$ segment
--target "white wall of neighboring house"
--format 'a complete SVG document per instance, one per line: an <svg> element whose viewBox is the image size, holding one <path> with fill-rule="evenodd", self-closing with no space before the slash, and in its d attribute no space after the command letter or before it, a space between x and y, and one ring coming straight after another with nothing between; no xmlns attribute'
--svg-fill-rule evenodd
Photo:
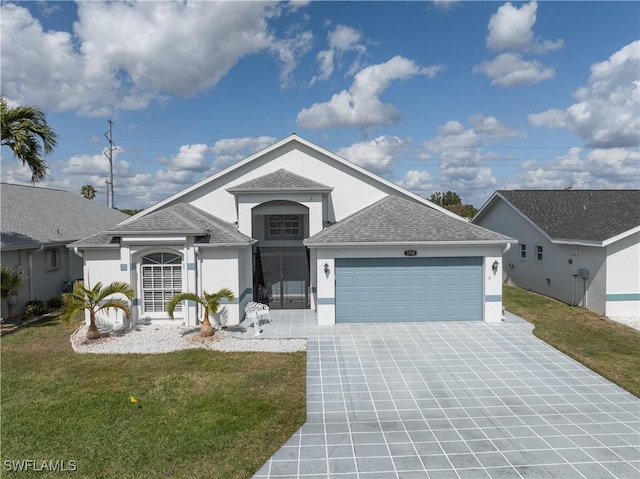
<svg viewBox="0 0 640 479"><path fill-rule="evenodd" d="M568 304L580 306L609 317L640 318L640 276L638 272L640 261L640 233L633 234L606 247L575 244L553 243L527 220L502 201L497 201L494 206L485 213L477 224L517 239L519 243L513 245L503 258L503 278L505 282L555 298ZM543 261L536 260L536 249L538 245L543 247ZM527 259L521 259L521 244L526 245ZM588 273L586 279L579 273L585 269Z"/></svg>
<svg viewBox="0 0 640 479"><path fill-rule="evenodd" d="M82 259L69 252L64 245L49 246L49 247L2 251L2 264L11 269L22 272L24 276L24 284L17 297L16 303L12 308L12 315L24 314L26 310L26 303L31 300L40 300L44 302L60 295L71 286L74 281L82 277ZM4 300L2 306L2 317L8 317L8 309ZM52 254L56 254L56 263L52 264Z"/></svg>
<svg viewBox="0 0 640 479"><path fill-rule="evenodd" d="M335 258L383 258L404 257L404 252L409 246L386 247L366 247L354 248L338 247L316 248L317 254L315 261L311 268L316 270L317 293L315 299L317 303L318 325L333 325L336 321ZM494 275L492 268L494 261L502 262L502 247L490 246L437 246L421 247L411 246L417 253L416 257L484 257L483 273L484 303L483 320L487 322L498 322L502 320L502 281L499 273ZM325 263L329 266L330 272L328 276L323 272ZM489 302L487 298L495 299Z"/></svg>
<svg viewBox="0 0 640 479"><path fill-rule="evenodd" d="M640 264L640 231L607 246L607 257L606 274L607 278L606 295L606 316L620 320L624 322L640 320L640 276L639 272Z"/></svg>

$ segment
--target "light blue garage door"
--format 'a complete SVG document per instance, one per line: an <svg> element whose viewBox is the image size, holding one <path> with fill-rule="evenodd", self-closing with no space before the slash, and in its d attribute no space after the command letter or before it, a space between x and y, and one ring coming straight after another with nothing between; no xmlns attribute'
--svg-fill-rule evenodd
<svg viewBox="0 0 640 479"><path fill-rule="evenodd" d="M336 259L336 322L364 322L470 320L482 320L482 257L458 257L436 258L412 257L410 258L374 258Z"/></svg>

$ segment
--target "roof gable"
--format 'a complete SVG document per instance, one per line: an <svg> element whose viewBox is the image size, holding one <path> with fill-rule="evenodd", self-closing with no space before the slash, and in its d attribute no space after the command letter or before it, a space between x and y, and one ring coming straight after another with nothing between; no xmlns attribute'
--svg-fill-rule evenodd
<svg viewBox="0 0 640 479"><path fill-rule="evenodd" d="M290 174L298 176L296 180L284 173L273 176L266 174L259 183L253 184L254 179L237 184L233 183L247 173L255 170L254 165L262 165L271 161L283 152L298 150L316 158L322 158L322 161L336 169L347 173L356 178L363 179L386 194L395 193L399 196L405 197L426 205L451 217L458 219L458 216L418 195L383 178L337 155L296 135L292 135L202 180L154 205L139 213L128 221L144 216L167 206L181 202L190 202L199 195L199 191L207 192L217 188L223 188L226 193L237 192L236 188L243 187L242 192L248 192L247 189L265 187L269 192L278 182L285 187L290 182L304 188L311 187L323 192L332 191L329 186L305 178L289 171ZM234 185L226 190L227 185Z"/></svg>
<svg viewBox="0 0 640 479"><path fill-rule="evenodd" d="M126 214L75 194L66 191L33 186L2 183L0 187L1 195L1 244L3 248L33 247L45 244L65 244L95 234L129 218Z"/></svg>
<svg viewBox="0 0 640 479"><path fill-rule="evenodd" d="M189 204L180 203L160 210L94 236L74 243L75 246L108 246L114 244L119 245L119 241L114 240L114 238L130 235L182 234L199 237L198 243L202 244L229 245L250 245L254 240L237 231L235 225L228 223Z"/></svg>
<svg viewBox="0 0 640 479"><path fill-rule="evenodd" d="M640 227L640 190L497 190L495 197L503 200L527 218L552 240L565 240L595 242L603 242L632 230ZM491 200L480 210L476 218L481 218L484 209L490 209L493 204Z"/></svg>
<svg viewBox="0 0 640 479"><path fill-rule="evenodd" d="M230 193L257 192L285 191L294 192L330 192L333 188L314 181L296 174L284 169L280 169L276 171L233 187L227 189Z"/></svg>
<svg viewBox="0 0 640 479"><path fill-rule="evenodd" d="M393 196L388 196L348 218L325 229L304 242L308 245L323 245L357 243L381 244L386 243L472 242L488 242L505 243L514 242L511 238L464 221L459 221L426 206Z"/></svg>

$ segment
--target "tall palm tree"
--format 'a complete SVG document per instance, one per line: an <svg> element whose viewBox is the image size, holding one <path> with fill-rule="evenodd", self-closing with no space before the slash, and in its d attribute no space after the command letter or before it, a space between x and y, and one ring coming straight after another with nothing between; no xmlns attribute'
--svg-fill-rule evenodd
<svg viewBox="0 0 640 479"><path fill-rule="evenodd" d="M88 288L76 281L73 288L73 292L63 294L63 305L60 312L59 317L62 322L67 324L74 320L80 320L84 319L85 310L89 310L90 320L90 324L87 333L87 339L92 340L100 337L100 332L96 324L96 315L99 311L112 309L121 310L129 317L130 313L129 303L124 298L109 297L116 294L124 295L128 300L132 300L134 296L134 292L130 285L124 282L113 282L103 287L99 281L92 289Z"/></svg>
<svg viewBox="0 0 640 479"><path fill-rule="evenodd" d="M31 169L33 183L44 180L48 173L48 167L44 159L42 159L43 154L50 154L54 149L57 143L57 135L48 125L45 113L37 107L27 106L20 106L13 108L8 107L6 99L0 96L0 131L1 145L10 147L16 158Z"/></svg>
<svg viewBox="0 0 640 479"><path fill-rule="evenodd" d="M11 316L11 311L14 304L15 297L22 288L24 284L24 277L20 272L12 270L1 264L0 271L1 297L3 301L6 300L8 309L9 319Z"/></svg>
<svg viewBox="0 0 640 479"><path fill-rule="evenodd" d="M211 295L204 290L202 296L192 293L186 292L177 294L172 297L167 306L167 311L172 320L174 317L174 311L179 302L190 300L196 302L203 306L204 310L200 333L203 337L214 336L214 330L209 320L209 316L218 312L222 299L226 299L230 301L234 300L234 294L229 288L223 288Z"/></svg>
<svg viewBox="0 0 640 479"><path fill-rule="evenodd" d="M96 191L94 187L92 185L88 184L82 186L80 192L83 197L87 199L94 199L96 195Z"/></svg>

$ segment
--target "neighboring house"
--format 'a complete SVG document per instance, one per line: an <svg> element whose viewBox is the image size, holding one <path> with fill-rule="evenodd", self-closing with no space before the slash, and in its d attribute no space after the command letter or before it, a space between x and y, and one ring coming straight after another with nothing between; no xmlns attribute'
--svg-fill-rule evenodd
<svg viewBox="0 0 640 479"><path fill-rule="evenodd" d="M338 322L455 320L501 321L501 277L492 270L493 264L501 262L502 251L513 239L471 224L440 207L294 134L166 199L109 230L70 245L83 251L86 275L94 281L126 281L134 286L136 294L132 310L132 321L167 319L166 304L170 297L179 291L214 292L225 286L233 291L237 300L224 305L221 319L233 325L244 319L244 305L252 300L268 303L272 309L315 309L320 324L329 325ZM191 326L197 322L195 305L189 303L176 315Z"/></svg>
<svg viewBox="0 0 640 479"><path fill-rule="evenodd" d="M4 266L22 272L25 278L24 286L18 295L16 303L12 309L12 314L21 314L25 312L26 301L37 299L45 301L59 295L70 288L74 280L83 279L82 259L66 248L67 244L110 227L127 218L127 215L66 191L40 187L2 183L0 187L1 207L0 261ZM6 317L8 313L4 300L2 306L2 317Z"/></svg>
<svg viewBox="0 0 640 479"><path fill-rule="evenodd" d="M503 190L495 192L471 222L517 239L519 243L504 254L503 272L505 281L560 300L571 305L581 306L623 322L637 322L640 317L640 190L536 190L510 191Z"/></svg>

